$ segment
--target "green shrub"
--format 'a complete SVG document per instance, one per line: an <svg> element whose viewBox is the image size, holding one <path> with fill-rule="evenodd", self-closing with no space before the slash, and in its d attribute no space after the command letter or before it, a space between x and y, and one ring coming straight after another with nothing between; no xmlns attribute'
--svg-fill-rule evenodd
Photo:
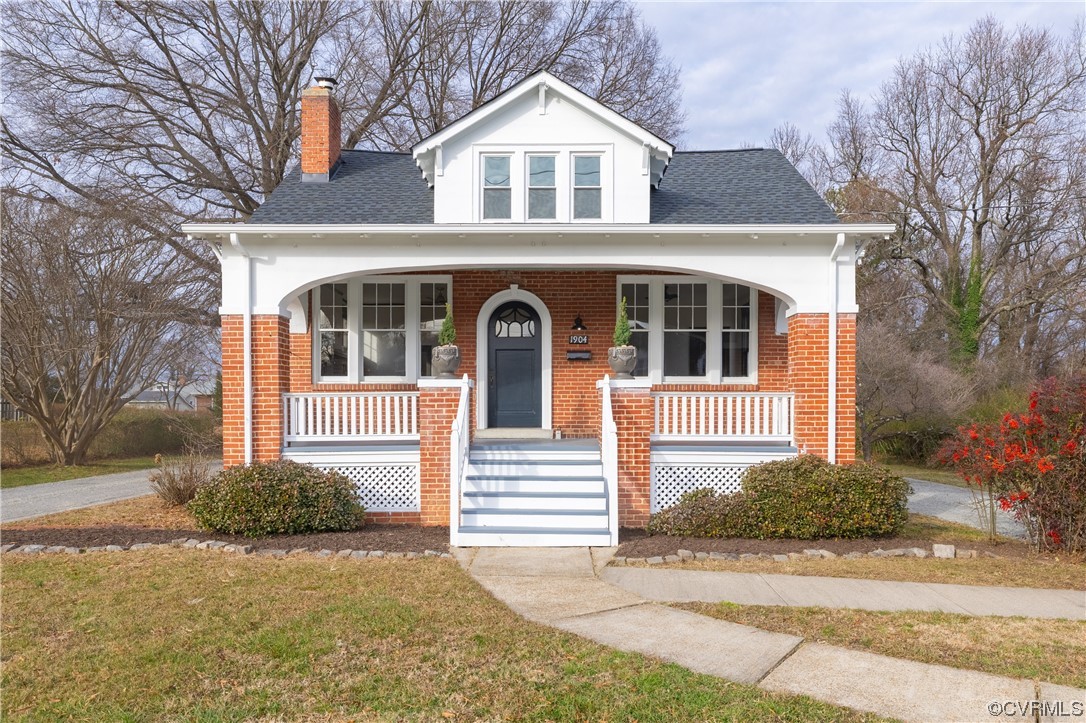
<svg viewBox="0 0 1086 723"><path fill-rule="evenodd" d="M683 494L677 504L652 516L648 528L650 534L713 538L736 538L751 537L755 531L746 496L741 492L733 494L719 493L709 488L705 488Z"/></svg>
<svg viewBox="0 0 1086 723"><path fill-rule="evenodd" d="M632 330L629 322L627 308L627 302L624 295L621 300L620 306L613 335L613 342L615 347L623 347L629 345L632 334Z"/></svg>
<svg viewBox="0 0 1086 723"><path fill-rule="evenodd" d="M455 344L456 339L456 332L451 304L447 303L445 305L446 313L439 332L439 345L443 346Z"/></svg>
<svg viewBox="0 0 1086 723"><path fill-rule="evenodd" d="M199 524L208 529L220 532L250 536L257 536L357 529L363 525L365 512L354 484L343 475L287 460L233 467L225 470L199 489L188 507Z"/></svg>
<svg viewBox="0 0 1086 723"><path fill-rule="evenodd" d="M758 538L792 538L801 539L873 537L892 534L901 528L907 518L907 498L910 488L905 480L882 467L863 464L835 466L815 456L805 455L797 458L771 462L749 468L743 477L743 488L754 519Z"/></svg>
<svg viewBox="0 0 1086 723"><path fill-rule="evenodd" d="M802 456L798 458L767 463L750 467L744 475L742 492L724 495L708 488L685 494L676 505L652 516L648 529L653 534L717 538L802 539L874 537L892 534L901 528L907 518L908 483L885 468L861 464L836 467L815 456Z"/></svg>

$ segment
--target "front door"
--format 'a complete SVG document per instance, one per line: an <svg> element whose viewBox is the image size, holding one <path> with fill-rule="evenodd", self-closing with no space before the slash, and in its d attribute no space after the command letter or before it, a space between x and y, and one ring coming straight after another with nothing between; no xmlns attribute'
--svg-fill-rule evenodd
<svg viewBox="0 0 1086 723"><path fill-rule="evenodd" d="M529 305L514 300L496 308L489 321L488 362L488 426L501 428L516 427L542 427L542 342L540 317Z"/></svg>

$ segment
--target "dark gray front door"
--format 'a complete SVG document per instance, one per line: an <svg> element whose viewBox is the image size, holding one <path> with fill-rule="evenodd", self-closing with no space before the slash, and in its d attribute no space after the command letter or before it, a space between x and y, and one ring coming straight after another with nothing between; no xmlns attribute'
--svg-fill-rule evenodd
<svg viewBox="0 0 1086 723"><path fill-rule="evenodd" d="M488 362L488 427L542 427L542 331L539 316L530 306L520 302L508 302L496 309L489 321Z"/></svg>

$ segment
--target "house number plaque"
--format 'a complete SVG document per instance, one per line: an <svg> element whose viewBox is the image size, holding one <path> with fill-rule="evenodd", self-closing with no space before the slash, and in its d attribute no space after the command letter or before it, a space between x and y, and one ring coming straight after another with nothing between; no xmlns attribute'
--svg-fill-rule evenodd
<svg viewBox="0 0 1086 723"><path fill-rule="evenodd" d="M589 338L588 334L571 334L569 337L569 345L589 345Z"/></svg>

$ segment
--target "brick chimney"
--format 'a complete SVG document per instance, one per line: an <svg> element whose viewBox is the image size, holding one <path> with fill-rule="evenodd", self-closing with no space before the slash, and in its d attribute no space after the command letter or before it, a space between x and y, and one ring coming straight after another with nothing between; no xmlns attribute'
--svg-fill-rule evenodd
<svg viewBox="0 0 1086 723"><path fill-rule="evenodd" d="M333 95L336 79L329 77L316 77L316 85L303 91L301 102L301 166L303 182L327 182L340 164L341 148L341 123L339 106Z"/></svg>

